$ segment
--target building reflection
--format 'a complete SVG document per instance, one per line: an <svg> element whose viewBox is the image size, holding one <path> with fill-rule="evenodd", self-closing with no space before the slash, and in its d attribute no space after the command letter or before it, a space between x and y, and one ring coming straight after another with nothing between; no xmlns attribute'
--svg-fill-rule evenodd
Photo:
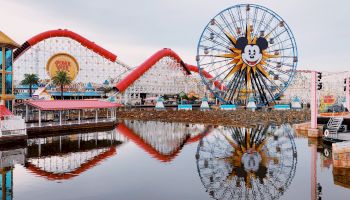
<svg viewBox="0 0 350 200"><path fill-rule="evenodd" d="M194 124L172 123L165 122L149 121L131 121L127 120L117 125L118 132L133 142L150 155L156 159L162 162L170 162L180 153L182 148L187 144L194 143L198 141L204 136L208 135L214 128L210 126Z"/></svg>
<svg viewBox="0 0 350 200"><path fill-rule="evenodd" d="M258 125L254 127L220 127L199 142L196 157L198 172L201 180L206 190L212 198L217 199L278 199L288 188L292 181L295 174L297 159L297 154L293 131L290 125L283 125L279 127L271 126Z"/></svg>
<svg viewBox="0 0 350 200"><path fill-rule="evenodd" d="M15 164L20 164L24 165L25 161L26 149L25 147L15 147L17 148L5 149L1 149L0 152L0 168L1 176L0 187L1 191L0 194L1 200L11 200L13 197L13 173L15 166Z"/></svg>
<svg viewBox="0 0 350 200"><path fill-rule="evenodd" d="M320 166L322 170L332 170L334 184L342 187L348 189L350 189L350 169L348 168L338 168L333 166L332 148L331 144L325 144L322 142L318 141L318 143L313 145L318 146L317 151L320 155L320 162L321 160Z"/></svg>
<svg viewBox="0 0 350 200"><path fill-rule="evenodd" d="M34 174L44 177L50 180L65 180L70 179L79 175L85 171L99 164L108 158L116 154L116 147L120 145L126 140L118 134L115 130L111 131L90 133L59 136L30 139L28 141L27 161L25 167Z"/></svg>

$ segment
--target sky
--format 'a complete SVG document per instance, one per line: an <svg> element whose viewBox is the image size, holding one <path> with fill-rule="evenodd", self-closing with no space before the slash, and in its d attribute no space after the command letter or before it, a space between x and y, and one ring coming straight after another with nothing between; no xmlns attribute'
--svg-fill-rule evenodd
<svg viewBox="0 0 350 200"><path fill-rule="evenodd" d="M296 39L299 57L298 69L310 69L322 71L346 71L350 68L348 52L350 54L350 29L349 25L350 13L348 9L350 5L350 1L342 0L333 1L321 0L263 0L259 1L249 0L244 1L236 0L122 0L0 0L1 10L5 12L3 15L5 20L0 20L0 30L4 32L17 42L21 44L33 36L44 31L55 29L69 29L91 40L117 55L119 60L131 66L137 66L157 51L163 48L172 48L186 63L195 64L195 58L198 40L206 24L218 13L225 8L241 3L254 3L267 7L279 14L290 27Z"/></svg>

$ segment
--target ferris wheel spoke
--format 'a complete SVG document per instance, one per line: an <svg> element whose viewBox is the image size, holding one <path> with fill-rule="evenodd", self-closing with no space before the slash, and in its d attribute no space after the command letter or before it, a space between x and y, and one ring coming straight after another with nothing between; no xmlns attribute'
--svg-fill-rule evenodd
<svg viewBox="0 0 350 200"><path fill-rule="evenodd" d="M212 28L208 27L208 30L213 33L223 41L229 45L231 45L231 42L224 37L220 35L222 34L220 34L214 30ZM221 28L219 29L224 32Z"/></svg>
<svg viewBox="0 0 350 200"><path fill-rule="evenodd" d="M264 28L263 29L265 32L269 26L269 25L272 21L274 18L274 17L272 14L270 20L266 23Z"/></svg>
<svg viewBox="0 0 350 200"><path fill-rule="evenodd" d="M217 75L213 78L212 77L213 80L217 80L218 77L222 75L226 72L232 68L229 68L225 70L224 71Z"/></svg>
<svg viewBox="0 0 350 200"><path fill-rule="evenodd" d="M284 51L289 50L295 48L292 46L288 47L282 49L278 49L278 51ZM276 51L277 50L272 50L274 51L267 51L268 53L272 53Z"/></svg>
<svg viewBox="0 0 350 200"><path fill-rule="evenodd" d="M294 65L290 63L282 63L282 66L285 66L294 67ZM275 63L277 64L278 62L277 61L269 60L268 61L268 62Z"/></svg>
<svg viewBox="0 0 350 200"><path fill-rule="evenodd" d="M212 40L212 42L220 46L225 48L226 49L230 49L230 47L222 43L215 40ZM202 36L206 39L210 39L206 37L208 36Z"/></svg>
<svg viewBox="0 0 350 200"><path fill-rule="evenodd" d="M239 76L238 72L237 74L236 72L233 78L232 78L227 87L227 89L228 91L232 91L232 88L233 86L236 82ZM225 100L227 96L229 93L230 92L226 92L224 96L224 98Z"/></svg>
<svg viewBox="0 0 350 200"><path fill-rule="evenodd" d="M290 42L290 38L289 37L287 38L272 45L269 45L268 49L271 49L276 46L284 43L285 42Z"/></svg>
<svg viewBox="0 0 350 200"><path fill-rule="evenodd" d="M279 87L281 86L279 86L274 82L268 78L267 80L269 80L269 82L275 86L276 86L276 89L280 91L278 92L282 92L282 89Z"/></svg>
<svg viewBox="0 0 350 200"><path fill-rule="evenodd" d="M260 30L263 25L266 15L266 11L264 11L261 19L259 23L259 25L257 29L257 31L261 31Z"/></svg>
<svg viewBox="0 0 350 200"><path fill-rule="evenodd" d="M235 66L230 63L228 63L226 64L221 66L217 68L215 68L206 72L210 73L209 74L214 71L219 69L223 69L222 68L227 66L232 65L233 68Z"/></svg>
<svg viewBox="0 0 350 200"><path fill-rule="evenodd" d="M284 26L284 30L278 33L276 33L278 34L274 36L274 38L278 38L284 33L288 31Z"/></svg>
<svg viewBox="0 0 350 200"><path fill-rule="evenodd" d="M244 30L244 25L242 16L240 7L235 8L237 9L238 16L242 31L241 29L241 33L245 32L247 30Z"/></svg>
<svg viewBox="0 0 350 200"><path fill-rule="evenodd" d="M242 97L242 90L245 89L246 89L246 83L245 85L246 81L246 75L245 77L246 68L242 74L242 81L240 81L237 94L237 98L243 100L241 99Z"/></svg>
<svg viewBox="0 0 350 200"><path fill-rule="evenodd" d="M247 23L245 24L249 24L250 20L250 11L249 13L250 9L250 7L248 4L246 7L246 21Z"/></svg>
<svg viewBox="0 0 350 200"><path fill-rule="evenodd" d="M258 75L258 80L259 84L264 85L264 89L267 90L273 100L273 102L274 100L275 102L274 97L272 93L269 88L264 79L264 76L259 72L258 71L259 77ZM266 103L268 102L263 102Z"/></svg>
<svg viewBox="0 0 350 200"><path fill-rule="evenodd" d="M258 86L254 84L255 79L254 81L252 78L251 86L252 84L252 88L254 91L254 95L253 93L255 100L258 100L258 96L259 98L259 102L262 97L263 99L263 95Z"/></svg>
<svg viewBox="0 0 350 200"><path fill-rule="evenodd" d="M206 66L215 64L223 62L229 62L227 61L231 60L231 58L228 58L223 60L206 63L200 65L202 66Z"/></svg>
<svg viewBox="0 0 350 200"><path fill-rule="evenodd" d="M265 81L265 79L263 75L261 75L259 79L260 80L261 78L261 80L265 86L266 91L267 90L271 97L271 100L272 98L275 103L275 97L274 97L272 92L271 91L269 87ZM258 73L260 73L259 71Z"/></svg>
<svg viewBox="0 0 350 200"><path fill-rule="evenodd" d="M272 69L275 70L280 73L284 74L288 76L290 74L286 72L281 70L282 69L279 69L269 64L266 64L266 68L268 69Z"/></svg>
<svg viewBox="0 0 350 200"><path fill-rule="evenodd" d="M270 30L270 31L265 37L267 36L268 37L275 31L276 31L277 28L281 26L280 25L278 22L277 25L275 27ZM279 35L278 35L273 38L275 38L279 37Z"/></svg>
<svg viewBox="0 0 350 200"><path fill-rule="evenodd" d="M261 84L259 84L258 77L256 76L260 76L258 74L254 75L256 74L253 74L253 79L252 79L254 82L259 92L261 99L262 102L268 101L268 100L265 93L263 88Z"/></svg>
<svg viewBox="0 0 350 200"><path fill-rule="evenodd" d="M233 99L235 94L240 81L241 81L242 75L242 73L239 73L238 81L234 83L232 87L229 91L231 91L228 98L231 103Z"/></svg>
<svg viewBox="0 0 350 200"><path fill-rule="evenodd" d="M231 26L230 26L228 21L223 14L220 14L220 16L222 20L222 22L223 20L226 26L230 31L233 36L234 32L234 31ZM223 30L221 29L221 31L225 31Z"/></svg>
<svg viewBox="0 0 350 200"><path fill-rule="evenodd" d="M260 10L256 9L254 11L253 20L252 18L253 26L254 27L256 27L257 18L258 12ZM256 29L254 29L253 34L254 35L258 35L259 31L258 33Z"/></svg>
<svg viewBox="0 0 350 200"><path fill-rule="evenodd" d="M237 38L238 38L238 34L236 34L236 32L238 28L235 17L234 16L232 12L232 10L230 10L228 11L232 22L234 26L236 31L233 32L234 36Z"/></svg>
<svg viewBox="0 0 350 200"><path fill-rule="evenodd" d="M219 52L230 53L232 52L230 51L225 50L227 49L223 49L215 48L221 45L216 45L211 47L204 46L200 46L200 48L206 48L208 50L214 50Z"/></svg>
<svg viewBox="0 0 350 200"><path fill-rule="evenodd" d="M258 95L257 97L258 94L256 94L260 91L257 90L257 87L256 89L253 83L254 82L251 82L252 91L254 99L257 100L258 98L257 99Z"/></svg>

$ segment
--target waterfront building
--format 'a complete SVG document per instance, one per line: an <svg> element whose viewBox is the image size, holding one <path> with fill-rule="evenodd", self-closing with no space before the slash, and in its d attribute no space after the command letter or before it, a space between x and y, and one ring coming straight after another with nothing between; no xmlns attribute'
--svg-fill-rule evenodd
<svg viewBox="0 0 350 200"><path fill-rule="evenodd" d="M9 37L7 35L0 31L0 61L1 85L1 105L6 105L7 108L11 110L12 108L12 103L13 99L15 99L13 88L13 55L13 50L19 47L19 45Z"/></svg>
<svg viewBox="0 0 350 200"><path fill-rule="evenodd" d="M340 103L345 97L345 93L344 89L345 85L344 80L345 79L350 77L350 71L340 72L329 72L321 71L322 75L321 81L322 87L318 92L320 99L331 97L335 99L335 103ZM296 72L294 79L291 84L284 93L284 94L280 99L286 102L291 102L295 97L299 98L302 104L310 104L310 100L311 98L310 94L311 80L311 76L310 71L305 70L301 70Z"/></svg>

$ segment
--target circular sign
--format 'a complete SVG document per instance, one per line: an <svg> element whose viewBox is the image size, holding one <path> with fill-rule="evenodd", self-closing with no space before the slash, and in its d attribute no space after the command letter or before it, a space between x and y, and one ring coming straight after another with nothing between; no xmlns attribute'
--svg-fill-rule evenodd
<svg viewBox="0 0 350 200"><path fill-rule="evenodd" d="M66 53L60 53L53 55L48 61L46 66L46 70L51 79L52 78L56 75L58 71L63 71L67 72L68 76L70 77L72 81L75 79L78 74L79 70L79 66L77 60L72 56Z"/></svg>

